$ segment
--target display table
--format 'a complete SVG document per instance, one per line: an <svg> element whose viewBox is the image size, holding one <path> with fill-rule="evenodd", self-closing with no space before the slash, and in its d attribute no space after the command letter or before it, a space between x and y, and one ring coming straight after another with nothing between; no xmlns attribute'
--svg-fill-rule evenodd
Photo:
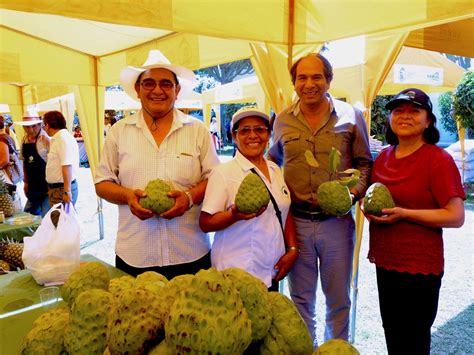
<svg viewBox="0 0 474 355"><path fill-rule="evenodd" d="M24 212L19 212L10 217L6 218L4 223L0 223L0 240L8 238L13 239L17 241L23 241L23 237L28 236L32 236L41 223L41 216L37 216Z"/></svg>
<svg viewBox="0 0 474 355"><path fill-rule="evenodd" d="M29 270L23 270L0 276L0 355L9 355L18 354L23 340L28 332L32 327L33 321L37 319L44 311L42 304L39 297L39 292L43 287L35 282ZM126 275L125 273L105 263L91 255L82 255L80 261L98 261L107 266L111 278L114 278Z"/></svg>

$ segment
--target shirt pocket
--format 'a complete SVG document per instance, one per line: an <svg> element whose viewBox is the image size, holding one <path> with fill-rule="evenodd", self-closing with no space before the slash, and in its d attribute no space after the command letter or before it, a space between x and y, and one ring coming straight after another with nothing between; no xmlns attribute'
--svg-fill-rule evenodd
<svg viewBox="0 0 474 355"><path fill-rule="evenodd" d="M283 148L285 157L289 160L292 160L299 157L303 151L304 147L302 143L302 138L300 133L289 133L284 135L282 140L283 144Z"/></svg>
<svg viewBox="0 0 474 355"><path fill-rule="evenodd" d="M199 156L192 153L182 152L181 153L167 154L165 158L165 167L167 179L172 181L176 188L188 188L197 183L201 180L201 170Z"/></svg>

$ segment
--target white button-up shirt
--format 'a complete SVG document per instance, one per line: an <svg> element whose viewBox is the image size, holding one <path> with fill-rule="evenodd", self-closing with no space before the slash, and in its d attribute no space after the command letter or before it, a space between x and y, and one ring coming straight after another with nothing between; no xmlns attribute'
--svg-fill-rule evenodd
<svg viewBox="0 0 474 355"><path fill-rule="evenodd" d="M51 138L49 151L47 155L46 176L46 181L51 184L63 182L62 166L72 165L72 171L71 182L78 176L79 162L79 151L77 142L71 134L65 129L61 129Z"/></svg>
<svg viewBox="0 0 474 355"><path fill-rule="evenodd" d="M285 252L285 244L281 228L271 200L266 210L258 217L248 220L242 220L235 223L223 230L216 232L211 252L212 266L220 270L231 267L239 267L259 278L270 288L272 279L276 272L274 266ZM285 224L290 204L290 196L280 168L272 162L267 160L271 182L248 160L238 151L235 158L214 168L209 179L203 204L202 211L212 214L227 210L233 204L240 184L247 175L252 173L250 169L255 168L275 199L282 214L283 225Z"/></svg>
<svg viewBox="0 0 474 355"><path fill-rule="evenodd" d="M145 122L141 110L135 115L119 121L110 128L106 138L100 163L95 176L95 184L104 181L112 181L127 188L144 190L149 181L159 178L172 183L175 189L186 190L208 177L212 167L218 164L219 160L210 140L210 134L202 122L175 109L174 118L169 132L161 144L157 145ZM183 215L171 220L155 217L142 221L132 214L128 205L119 205L119 222L116 243L116 254L131 266L138 267L165 266L195 261L209 252L210 246L208 235L200 230L198 223L200 208L195 206Z"/></svg>

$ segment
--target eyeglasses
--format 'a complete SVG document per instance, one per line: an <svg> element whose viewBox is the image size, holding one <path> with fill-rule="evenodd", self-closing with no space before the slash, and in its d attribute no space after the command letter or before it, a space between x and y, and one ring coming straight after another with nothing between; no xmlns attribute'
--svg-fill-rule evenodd
<svg viewBox="0 0 474 355"><path fill-rule="evenodd" d="M268 133L269 129L267 126L256 126L252 127L248 126L244 126L246 127L239 128L235 130L235 132L243 136L247 136L250 135L251 132L253 132L258 135L263 135L267 133Z"/></svg>
<svg viewBox="0 0 474 355"><path fill-rule="evenodd" d="M174 83L169 80L161 80L158 82L152 79L147 79L143 81L139 84L143 87L144 90L151 91L155 89L157 85L163 90L166 91L173 89L175 87L175 83Z"/></svg>

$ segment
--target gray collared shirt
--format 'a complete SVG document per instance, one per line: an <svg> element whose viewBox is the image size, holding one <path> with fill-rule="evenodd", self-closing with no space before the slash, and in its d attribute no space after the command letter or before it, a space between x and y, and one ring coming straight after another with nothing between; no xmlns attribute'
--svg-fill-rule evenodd
<svg viewBox="0 0 474 355"><path fill-rule="evenodd" d="M299 101L278 115L275 121L273 136L273 143L268 152L268 157L279 165L283 165L285 180L291 192L292 205L298 209L313 210L318 206L316 195L319 185L324 182L337 179L336 175L329 173L328 162L329 154L332 147L338 148L342 156L338 171L354 168L359 169L361 173L360 180L355 187L361 196L363 196L369 184L371 169L373 163L365 121L362 113L347 103L334 99L328 94L330 105L330 115L317 130L312 131L300 110ZM305 157L305 150L310 150L319 164L317 168L309 165Z"/></svg>

